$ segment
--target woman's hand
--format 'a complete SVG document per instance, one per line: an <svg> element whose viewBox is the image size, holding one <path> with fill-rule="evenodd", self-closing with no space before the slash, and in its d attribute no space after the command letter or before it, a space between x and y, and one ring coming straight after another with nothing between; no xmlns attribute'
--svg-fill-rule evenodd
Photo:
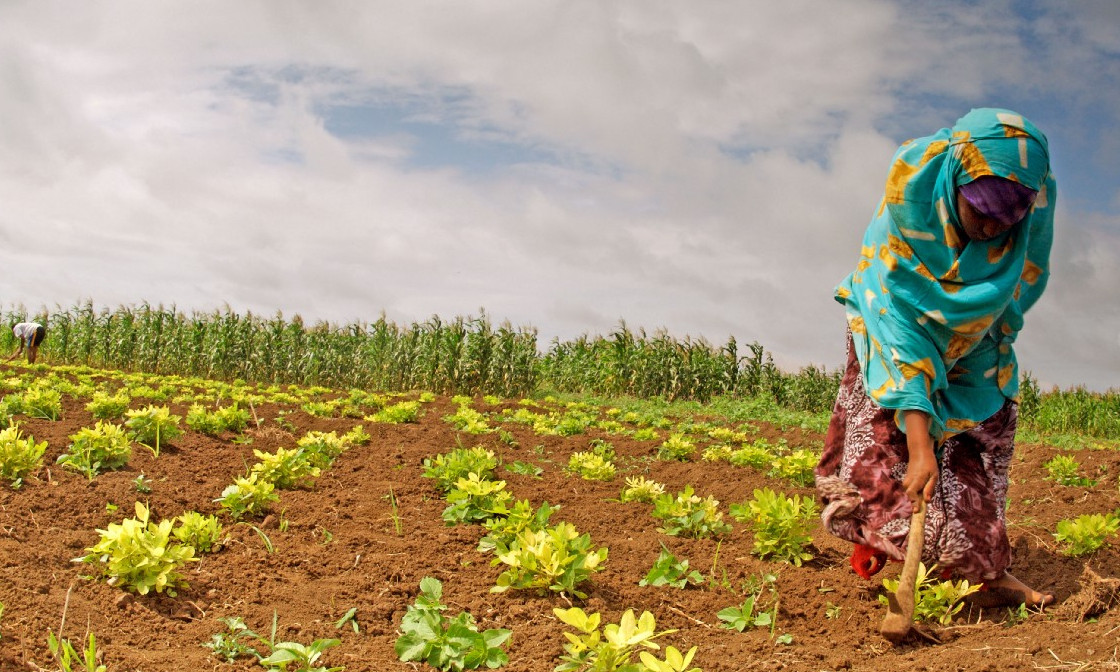
<svg viewBox="0 0 1120 672"><path fill-rule="evenodd" d="M902 483L907 495L914 504L921 498L928 502L934 494L938 477L938 465L935 457L933 440L929 432L930 420L926 412L915 410L905 410L904 415L904 422L906 429L908 456L908 468Z"/></svg>

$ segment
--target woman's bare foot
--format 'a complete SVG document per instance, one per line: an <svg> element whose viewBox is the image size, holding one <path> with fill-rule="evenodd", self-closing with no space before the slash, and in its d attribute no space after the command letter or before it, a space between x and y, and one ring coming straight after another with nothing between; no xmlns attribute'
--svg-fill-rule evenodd
<svg viewBox="0 0 1120 672"><path fill-rule="evenodd" d="M1005 572L1000 578L984 582L981 592L976 594L977 600L983 606L1016 606L1024 603L1029 608L1045 607L1053 603L1055 598L1053 594L1039 592L1026 585L1009 572Z"/></svg>

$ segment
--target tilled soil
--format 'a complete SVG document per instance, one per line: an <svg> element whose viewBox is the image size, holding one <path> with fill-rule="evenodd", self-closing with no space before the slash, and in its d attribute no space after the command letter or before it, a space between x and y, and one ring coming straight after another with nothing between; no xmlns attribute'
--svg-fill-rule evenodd
<svg viewBox="0 0 1120 672"><path fill-rule="evenodd" d="M1016 576L1057 596L1056 608L1018 620L1005 609L966 608L950 626L928 626L942 643L911 641L893 647L877 634L885 609L877 600L882 581L862 581L847 565L848 546L816 529L812 560L800 567L757 559L749 527L725 517L735 529L720 541L666 536L646 504L617 502L625 476L644 475L679 493L687 484L727 505L748 501L756 487L810 496L812 491L722 462L670 462L653 459L660 441L640 441L596 431L569 437L539 436L523 425L503 423L519 444L513 448L493 434L462 435L441 419L456 408L447 397L425 405L420 422L397 425L314 417L296 409L270 405L254 409L262 424L246 432L251 444L188 431L156 457L137 445L126 468L93 479L54 466L75 430L95 424L83 403L66 398L61 421L20 419L23 432L49 444L42 469L18 489L0 488L0 670L56 670L46 644L49 631L80 643L91 630L109 672L136 671L262 670L252 657L226 663L201 645L226 628L218 618L237 616L258 633L268 634L276 614L277 639L308 643L321 637L342 639L319 662L357 672L431 668L399 662L393 649L402 615L415 598L422 577L440 578L451 615L467 609L483 628L510 628L507 671L543 672L558 665L566 628L551 611L574 604L615 623L626 609L652 612L660 629L676 629L658 641L684 650L699 647L692 664L707 672L750 670L1070 670L1118 670L1119 609L1086 618L1078 606L1086 595L1079 581L1086 565L1106 579L1120 575L1120 541L1115 537L1089 559L1065 557L1051 535L1059 519L1120 508L1120 451L1078 450L1084 473L1101 476L1096 487L1065 487L1046 480L1042 464L1059 450L1045 445L1020 445L1012 469L1009 516ZM186 570L189 586L172 595L135 596L96 577L98 567L72 561L99 540L96 530L133 515L134 501L149 502L155 519L174 517L187 510L221 514L215 498L256 460L251 451L291 447L307 430L347 430L361 423L373 440L346 452L307 489L284 491L269 517L251 521L273 544L272 553L251 524L236 524L223 514L230 541ZM574 602L555 593L489 592L502 569L475 548L483 532L479 526L446 526L439 515L446 505L430 479L422 477L424 458L477 444L493 450L505 462L524 461L544 469L540 478L498 471L516 498L562 505L550 522L568 521L610 552L605 568L583 586L588 599ZM775 629L725 630L715 613L743 602L742 587L767 572L777 575L778 620ZM595 437L615 446L619 475L611 482L587 481L565 473L570 453L586 449ZM709 579L705 587L639 587L663 544ZM760 436L794 446L820 447L820 435L753 423ZM353 607L360 632L334 624ZM134 482L141 473L151 482L151 493L138 494ZM296 430L288 432L273 420L283 411ZM898 574L894 563L883 574ZM478 401L478 410L496 410Z"/></svg>

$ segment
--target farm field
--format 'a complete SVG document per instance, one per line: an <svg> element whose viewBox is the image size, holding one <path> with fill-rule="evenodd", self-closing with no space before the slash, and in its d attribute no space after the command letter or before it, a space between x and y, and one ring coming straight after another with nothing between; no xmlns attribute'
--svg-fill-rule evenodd
<svg viewBox="0 0 1120 672"><path fill-rule="evenodd" d="M702 458L705 450L725 443L766 446L778 457L820 452L821 432L705 413L704 407L644 404L603 406L550 398L529 400L335 392L322 388L235 386L171 377L112 374L77 367L0 367L5 395L63 380L58 420L14 415L22 434L48 443L40 467L15 487L0 487L0 670L57 670L46 643L51 632L81 647L90 631L108 671L264 670L253 656L228 662L203 645L228 629L222 618L238 617L256 633L303 644L337 637L318 664L358 671L434 669L400 661L394 649L403 619L425 577L438 578L449 617L466 610L482 629L511 630L502 671L550 671L563 661L566 627L552 611L576 606L602 615L603 624L618 623L626 609L653 614L661 645L697 651L691 665L707 672L746 670L1119 670L1120 607L1083 617L1100 585L1082 584L1086 567L1106 580L1120 578L1120 537L1114 532L1094 554L1069 557L1052 534L1060 520L1120 510L1120 450L1089 448L1071 451L1040 443L1021 443L1012 467L1009 514L1016 575L1057 596L1058 604L1043 614L965 606L949 625L927 624L941 643L912 640L894 647L880 637L882 578L896 576L898 564L868 582L850 571L847 546L814 525L808 559L800 566L755 556L752 525L731 516L729 506L747 503L757 488L812 498L813 490L800 475ZM477 524L447 525L442 517L449 503L433 478L425 477L425 460L476 445L492 452L500 465L493 472L515 499L560 506L548 523L568 522L609 553L603 567L578 586L587 599L534 589L491 592L505 566L490 564L496 554L477 550L486 530ZM99 562L73 562L99 541L98 532L133 516L137 501L149 506L154 520L172 519L187 511L216 515L225 527L225 543L181 570L186 587L141 596L105 582ZM130 409L156 404L187 418L193 404L248 409L250 420L244 430L206 433L187 427L155 453L135 443L125 466L89 477L55 463L79 431L98 424L88 407L93 391L130 390ZM309 432L345 434L360 425L369 437L340 453L319 475L283 490L267 512L235 520L216 500L264 454L292 448ZM639 476L661 483L668 494L692 487L700 498L713 497L730 531L716 537L669 536L647 502L618 501L627 479ZM685 589L640 585L664 547L703 577ZM602 451L609 444L617 474L609 480L586 480L568 470L573 453ZM748 595L757 595L755 612L772 611L772 624L728 630L716 613L742 604ZM1091 484L1068 486L1048 480L1045 466L1055 455L1074 456ZM386 422L376 414L403 401L417 401L414 422ZM658 459L662 445L675 434L694 446L685 459ZM267 655L268 644L249 642Z"/></svg>

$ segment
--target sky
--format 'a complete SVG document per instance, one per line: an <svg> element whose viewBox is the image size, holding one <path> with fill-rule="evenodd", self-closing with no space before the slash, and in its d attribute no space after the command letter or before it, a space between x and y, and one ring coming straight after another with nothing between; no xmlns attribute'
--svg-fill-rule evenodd
<svg viewBox="0 0 1120 672"><path fill-rule="evenodd" d="M880 198L891 157L900 142L945 128L976 106L1019 111L1047 133L1059 193L1049 288L1028 316L1016 348L1021 366L1045 386L1120 389L1120 4L1114 0L1037 1L809 0L477 0L473 2L291 0L74 2L4 0L0 2L0 305L54 310L89 299L97 306L160 304L188 312L225 308L342 324L387 318L400 324L484 313L494 322L538 329L540 343L612 332L619 324L722 344L760 342L782 368L839 367L844 357L845 321L832 290L854 267L865 228Z"/></svg>

